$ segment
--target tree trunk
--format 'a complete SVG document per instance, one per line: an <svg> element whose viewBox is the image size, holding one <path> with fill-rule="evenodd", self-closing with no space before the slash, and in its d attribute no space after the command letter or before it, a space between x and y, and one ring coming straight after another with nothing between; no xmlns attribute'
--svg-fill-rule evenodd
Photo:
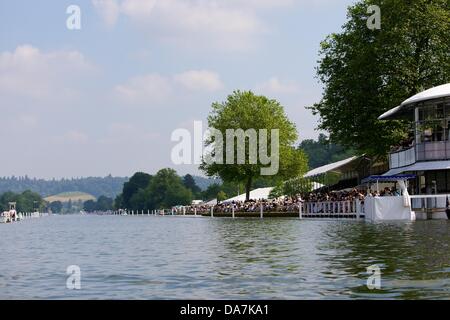
<svg viewBox="0 0 450 320"><path fill-rule="evenodd" d="M250 199L250 194L252 183L252 177L250 176L247 181L246 184L245 189L246 187L246 201L249 201Z"/></svg>

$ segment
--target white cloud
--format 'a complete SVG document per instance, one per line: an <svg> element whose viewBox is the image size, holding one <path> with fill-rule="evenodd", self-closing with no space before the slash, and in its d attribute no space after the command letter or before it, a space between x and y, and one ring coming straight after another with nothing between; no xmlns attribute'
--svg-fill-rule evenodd
<svg viewBox="0 0 450 320"><path fill-rule="evenodd" d="M142 76L137 76L128 80L125 84L116 86L115 91L119 98L125 102L133 104L143 104L157 102L162 102L165 98L169 96L172 91L171 83L167 78L157 74L150 74Z"/></svg>
<svg viewBox="0 0 450 320"><path fill-rule="evenodd" d="M191 70L174 76L174 80L186 88L190 90L198 90L215 91L219 90L223 88L223 84L220 79L219 75L217 73L205 70Z"/></svg>
<svg viewBox="0 0 450 320"><path fill-rule="evenodd" d="M111 27L115 25L118 19L120 12L120 7L116 0L92 0L94 6L97 10L101 16L103 20L108 27Z"/></svg>
<svg viewBox="0 0 450 320"><path fill-rule="evenodd" d="M116 1L112 0L106 1L93 0L97 9L107 25L118 18L111 18L110 7L120 8L119 11L137 25L145 33L176 45L181 45L191 48L211 48L232 51L238 51L247 50L254 47L260 35L265 34L269 29L259 15L259 10L266 10L278 7L285 7L293 4L294 0L128 0ZM111 5L112 1L116 5ZM101 2L105 2L103 6Z"/></svg>
<svg viewBox="0 0 450 320"><path fill-rule="evenodd" d="M89 64L81 53L77 51L66 51L42 52L37 48L30 45L21 45L16 48L14 52L4 52L0 53L0 92L3 97L10 96L26 97L39 100L63 98L70 98L76 95L76 90L73 85L80 75L93 70L92 66Z"/></svg>
<svg viewBox="0 0 450 320"><path fill-rule="evenodd" d="M292 82L285 82L281 81L278 77L273 77L268 80L256 86L256 91L259 93L263 94L267 93L274 94L294 94L299 92L300 91L300 87L298 83Z"/></svg>
<svg viewBox="0 0 450 320"><path fill-rule="evenodd" d="M184 89L189 91L202 92L210 92L219 90L224 87L219 75L214 72L206 70L191 70L171 76L163 76L156 73L133 77L124 84L117 85L114 90L116 96L123 102L134 105L142 105L151 106L154 104L162 104L172 97L174 92L180 93L180 89Z"/></svg>

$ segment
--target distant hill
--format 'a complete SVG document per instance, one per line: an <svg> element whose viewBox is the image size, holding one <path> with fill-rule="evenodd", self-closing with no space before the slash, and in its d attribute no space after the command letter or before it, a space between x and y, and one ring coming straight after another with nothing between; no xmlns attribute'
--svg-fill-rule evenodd
<svg viewBox="0 0 450 320"><path fill-rule="evenodd" d="M123 184L129 179L125 177L111 177L113 176L101 177L75 178L72 179L50 180L39 179L26 177L8 177L0 178L0 194L9 191L20 193L26 190L30 190L39 194L44 197L55 195L66 192L82 192L92 195L97 198L103 195L114 199L118 194L122 192Z"/></svg>
<svg viewBox="0 0 450 320"><path fill-rule="evenodd" d="M80 202L78 201L84 202L90 200L97 200L95 199L97 198L92 195L82 192L66 192L62 193L44 198L44 200L50 203L52 202L59 201L63 203L70 202L68 201L76 202Z"/></svg>

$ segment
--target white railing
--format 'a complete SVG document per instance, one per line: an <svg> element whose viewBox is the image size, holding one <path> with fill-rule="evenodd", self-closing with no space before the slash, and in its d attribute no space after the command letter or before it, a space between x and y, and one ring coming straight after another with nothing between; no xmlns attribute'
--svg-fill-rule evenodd
<svg viewBox="0 0 450 320"><path fill-rule="evenodd" d="M411 206L413 210L416 209L416 210L421 209L445 209L447 206L447 198L449 198L450 200L450 195L442 194L444 195L412 195L410 196L411 200Z"/></svg>
<svg viewBox="0 0 450 320"><path fill-rule="evenodd" d="M304 215L314 215L318 216L323 215L358 215L364 214L364 201L355 200L351 201L349 200L347 201L338 201L316 202L305 202L303 205L303 211L302 209Z"/></svg>
<svg viewBox="0 0 450 320"><path fill-rule="evenodd" d="M402 151L394 153L389 154L389 161L390 169L402 167L414 164L416 161L416 154L415 149L414 147L407 150Z"/></svg>

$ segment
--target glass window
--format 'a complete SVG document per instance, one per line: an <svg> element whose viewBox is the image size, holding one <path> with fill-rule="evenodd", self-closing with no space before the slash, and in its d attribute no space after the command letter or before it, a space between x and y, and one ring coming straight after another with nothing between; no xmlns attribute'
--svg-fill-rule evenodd
<svg viewBox="0 0 450 320"><path fill-rule="evenodd" d="M436 119L443 119L445 115L444 112L444 103L438 103L436 107Z"/></svg>
<svg viewBox="0 0 450 320"><path fill-rule="evenodd" d="M450 119L450 101L449 101L445 103L445 114L446 118Z"/></svg>
<svg viewBox="0 0 450 320"><path fill-rule="evenodd" d="M424 108L425 113L425 120L432 120L436 119L436 106L434 105L429 105Z"/></svg>

